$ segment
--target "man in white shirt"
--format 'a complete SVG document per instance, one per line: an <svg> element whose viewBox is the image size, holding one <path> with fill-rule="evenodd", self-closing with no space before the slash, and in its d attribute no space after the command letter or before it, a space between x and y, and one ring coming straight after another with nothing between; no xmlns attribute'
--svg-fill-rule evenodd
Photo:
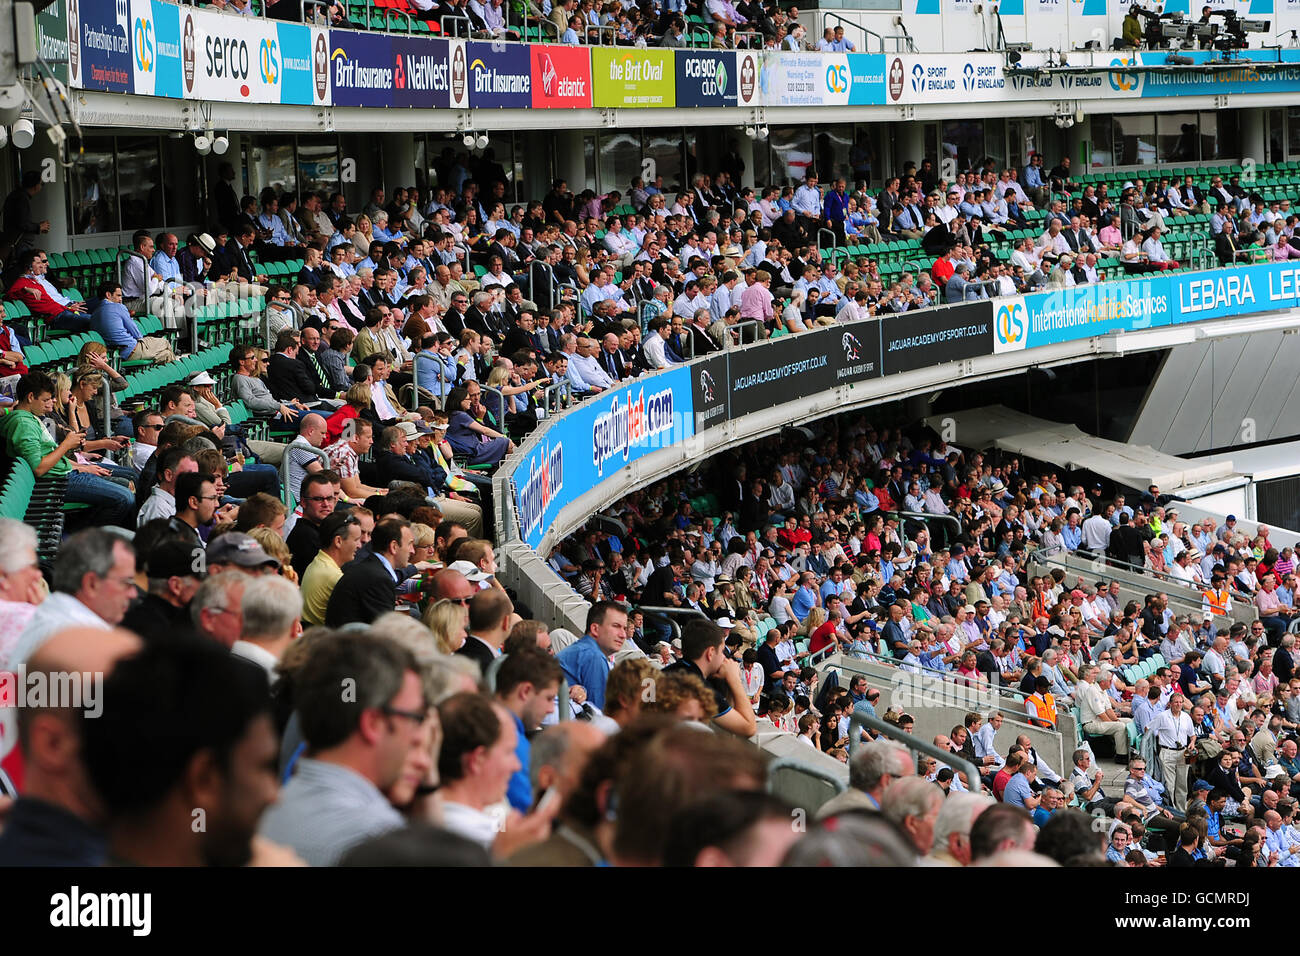
<svg viewBox="0 0 1300 956"><path fill-rule="evenodd" d="M1076 688L1076 695L1081 711L1081 723L1085 732L1094 735L1110 735L1114 741L1117 762L1126 763L1129 750L1128 729L1129 718L1124 718L1117 714L1106 694L1097 683L1098 665L1089 664L1084 666L1080 681Z"/></svg>
<svg viewBox="0 0 1300 956"><path fill-rule="evenodd" d="M1170 696L1168 709L1157 715L1148 726L1148 730L1154 734L1164 782L1174 809L1183 813L1186 804L1188 771L1185 754L1196 738L1191 719L1183 710L1185 699L1181 693L1175 692Z"/></svg>
<svg viewBox="0 0 1300 956"><path fill-rule="evenodd" d="M648 365L653 369L660 369L667 368L675 364L672 360L668 359L665 353L665 344L671 333L671 327L667 317L659 316L649 322L649 330L642 347Z"/></svg>
<svg viewBox="0 0 1300 956"><path fill-rule="evenodd" d="M600 346L593 338L577 338L575 352L569 356L570 367L576 369L583 382L603 390L617 383L600 365L596 359Z"/></svg>
<svg viewBox="0 0 1300 956"><path fill-rule="evenodd" d="M176 514L176 504L174 496L176 480L181 474L198 471L198 464L194 458L182 452L179 447L173 447L166 450L158 463L157 476L157 483L140 509L137 521L137 527L142 527L151 520L160 519L168 519Z"/></svg>
<svg viewBox="0 0 1300 956"><path fill-rule="evenodd" d="M1081 529L1082 537L1082 548L1096 555L1101 555L1105 553L1108 546L1112 528L1108 514L1095 513L1084 522Z"/></svg>
<svg viewBox="0 0 1300 956"><path fill-rule="evenodd" d="M11 669L20 666L53 635L68 628L81 627L109 630L120 623L137 591L135 580L135 557L132 545L118 534L103 528L92 528L74 534L63 542L56 557L52 578L53 592L38 606L11 650L6 665Z"/></svg>

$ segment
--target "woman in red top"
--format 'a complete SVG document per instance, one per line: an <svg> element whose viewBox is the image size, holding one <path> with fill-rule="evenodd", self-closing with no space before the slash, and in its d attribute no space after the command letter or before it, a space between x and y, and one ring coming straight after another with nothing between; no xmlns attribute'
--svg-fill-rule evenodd
<svg viewBox="0 0 1300 956"><path fill-rule="evenodd" d="M345 395L346 404L326 419L327 431L327 444L333 444L341 438L350 421L361 416L363 409L369 410L372 402L371 397L370 386L364 383L353 384ZM374 418L372 413L368 418Z"/></svg>
<svg viewBox="0 0 1300 956"><path fill-rule="evenodd" d="M813 608L809 615L811 621L816 614L821 620L816 626L811 628L811 635L808 649L810 654L815 654L836 642L835 633L839 621L827 619L824 611L820 608Z"/></svg>

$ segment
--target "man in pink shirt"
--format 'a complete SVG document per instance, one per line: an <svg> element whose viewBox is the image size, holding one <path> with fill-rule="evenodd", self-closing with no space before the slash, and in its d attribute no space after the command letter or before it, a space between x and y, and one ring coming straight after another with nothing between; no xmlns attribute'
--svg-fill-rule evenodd
<svg viewBox="0 0 1300 956"><path fill-rule="evenodd" d="M757 319L769 327L774 319L773 296L770 290L771 282L771 273L760 269L756 274L756 281L747 287L741 297L741 319Z"/></svg>

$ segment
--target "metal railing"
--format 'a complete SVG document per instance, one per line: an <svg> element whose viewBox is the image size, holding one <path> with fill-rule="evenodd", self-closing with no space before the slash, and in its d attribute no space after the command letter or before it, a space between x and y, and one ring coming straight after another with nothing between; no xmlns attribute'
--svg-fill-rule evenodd
<svg viewBox="0 0 1300 956"><path fill-rule="evenodd" d="M900 728L855 709L850 717L849 756L851 762L857 748L862 745L860 730L864 728L874 732L909 750L929 756L965 776L967 789L974 793L981 793L981 778L976 767L960 755L940 749L931 743L907 733Z"/></svg>
<svg viewBox="0 0 1300 956"><path fill-rule="evenodd" d="M472 32L472 22L468 16L461 14L444 14L439 19L439 25L442 36L469 37ZM456 27L454 31L449 29L449 24L464 24Z"/></svg>
<svg viewBox="0 0 1300 956"><path fill-rule="evenodd" d="M1100 575L1103 568L1114 568L1152 578L1162 583L1174 585L1178 588L1195 592L1199 599L1203 593L1195 583L1171 576L1168 572L1149 568L1106 556L1101 556L1103 563L1097 567ZM1253 597L1230 586L1228 595L1236 601L1249 604L1253 603ZM1059 564L1068 571L1079 572L1071 567L1066 560L1057 560L1058 555L1043 556L1042 560ZM1190 600L1186 595L1175 595L1175 596Z"/></svg>
<svg viewBox="0 0 1300 956"><path fill-rule="evenodd" d="M819 227L817 231L816 240L818 251L829 248L833 262L838 246L838 236L832 229L825 227ZM831 239L829 246L822 245L822 237L824 234L829 235Z"/></svg>
<svg viewBox="0 0 1300 956"><path fill-rule="evenodd" d="M764 323L757 319L741 319L727 329L729 334L735 337L735 343L737 347L755 343L763 339ZM745 340L744 330L750 326L753 330L753 335L748 344Z"/></svg>
<svg viewBox="0 0 1300 956"><path fill-rule="evenodd" d="M384 19L386 32L390 29L390 22L393 16L405 17L406 21L406 33L414 33L413 19L410 13L405 10L390 7L385 9L385 15Z"/></svg>
<svg viewBox="0 0 1300 956"><path fill-rule="evenodd" d="M572 402L572 390L571 383L565 378L544 388L538 404L543 411L545 415L558 414L568 407Z"/></svg>

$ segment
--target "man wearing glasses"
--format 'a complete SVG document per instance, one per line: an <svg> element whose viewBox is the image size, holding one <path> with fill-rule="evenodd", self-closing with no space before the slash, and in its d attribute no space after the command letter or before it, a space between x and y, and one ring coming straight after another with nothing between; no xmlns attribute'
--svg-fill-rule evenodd
<svg viewBox="0 0 1300 956"><path fill-rule="evenodd" d="M327 540L323 536L323 522L336 511L336 500L333 475L319 471L306 476L302 483L300 503L302 508L302 516L296 522L286 541L292 555L292 566L300 580ZM359 547L360 537L358 529L357 542Z"/></svg>
<svg viewBox="0 0 1300 956"><path fill-rule="evenodd" d="M194 546L202 547L198 528L213 521L220 499L213 475L188 472L178 476L175 485L176 514L169 519L169 528Z"/></svg>
<svg viewBox="0 0 1300 956"><path fill-rule="evenodd" d="M89 628L109 630L121 622L137 592L134 549L128 541L118 534L101 528L91 528L73 535L64 541L55 560L52 581L53 592L37 608L13 647L5 664L11 669L21 665L54 634L69 628Z"/></svg>
<svg viewBox="0 0 1300 956"><path fill-rule="evenodd" d="M311 866L332 866L351 847L375 835L400 828L405 822L383 793L399 781L408 757L415 747L430 747L433 726L418 667L410 652L386 638L347 632L321 644L295 683L295 700L309 756L301 758L277 802L260 818L259 833L266 839L292 849ZM353 687L355 695L340 695L339 687Z"/></svg>
<svg viewBox="0 0 1300 956"><path fill-rule="evenodd" d="M136 413L133 419L135 442L131 452L131 465L138 471L142 470L156 450L159 433L164 425L164 418L156 409L150 408Z"/></svg>

